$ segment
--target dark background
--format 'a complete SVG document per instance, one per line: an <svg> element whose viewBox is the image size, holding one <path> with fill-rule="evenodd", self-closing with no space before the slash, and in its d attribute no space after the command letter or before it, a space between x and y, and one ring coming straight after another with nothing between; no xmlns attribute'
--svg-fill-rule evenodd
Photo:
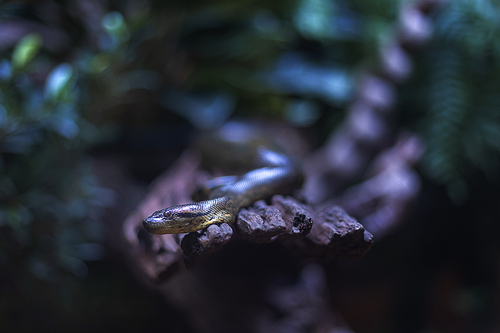
<svg viewBox="0 0 500 333"><path fill-rule="evenodd" d="M110 211L130 212L134 207L117 207L117 194L97 181L96 170L103 159L114 159L141 190L135 194L139 200L149 183L178 157L198 130L216 128L229 119L242 118L285 122L299 129L314 148L320 147L343 118L356 89L357 74L383 58L379 49L396 32L399 9L405 1L392 0L210 1L82 1L0 1L0 331L149 331L190 332L190 324L183 314L137 283L118 251L113 247ZM412 52L413 70L409 80L397 86L396 115L391 132L406 128L421 136L427 148L417 168L423 186L412 214L397 230L376 242L368 254L358 261L325 263L332 305L356 332L493 332L499 330L500 274L499 220L500 78L500 9L494 0L474 1L458 0L436 7L428 16L433 23L432 38Z"/></svg>

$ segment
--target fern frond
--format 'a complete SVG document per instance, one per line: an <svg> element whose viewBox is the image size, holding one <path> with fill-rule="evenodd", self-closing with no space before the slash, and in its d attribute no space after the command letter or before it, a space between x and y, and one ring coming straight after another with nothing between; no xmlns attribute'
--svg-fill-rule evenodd
<svg viewBox="0 0 500 333"><path fill-rule="evenodd" d="M464 155L479 169L492 181L497 181L499 177L500 162L498 154L500 151L500 97L494 92L489 91L478 94L476 100L475 107L471 110L469 120L465 125L462 141L464 146Z"/></svg>
<svg viewBox="0 0 500 333"><path fill-rule="evenodd" d="M490 0L456 0L450 2L446 9L437 17L435 27L435 34L441 41L459 46L461 52L479 57L492 53L495 58L500 57L500 40L498 37L500 34L500 9L497 4Z"/></svg>
<svg viewBox="0 0 500 333"><path fill-rule="evenodd" d="M422 163L423 169L430 178L446 187L451 198L457 203L464 202L473 177L481 172L489 181L500 180L500 98L498 93L500 89L500 9L497 3L490 0L457 0L451 2L435 19L435 38L424 58L422 63L427 90L422 132L427 142L427 151Z"/></svg>
<svg viewBox="0 0 500 333"><path fill-rule="evenodd" d="M448 186L450 195L457 201L461 201L465 198L466 188L463 177L463 167L460 144L462 128L467 115L469 97L467 84L462 71L462 61L457 53L449 50L435 52L429 60L431 74L429 78L430 82L428 96L428 116L425 120L424 131L427 137L428 147L423 162L424 169L432 178Z"/></svg>

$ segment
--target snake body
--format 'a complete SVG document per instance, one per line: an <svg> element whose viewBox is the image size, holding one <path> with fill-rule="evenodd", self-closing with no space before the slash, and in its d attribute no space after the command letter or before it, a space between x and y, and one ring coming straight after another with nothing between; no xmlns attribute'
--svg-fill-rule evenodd
<svg viewBox="0 0 500 333"><path fill-rule="evenodd" d="M264 199L276 194L291 194L293 190L301 186L303 179L302 173L295 163L285 155L261 145L254 147L249 143L249 148L244 149L252 159L249 163L262 167L255 169L240 176L230 176L215 178L207 183L208 199L188 204L174 206L157 211L143 221L143 226L149 232L155 234L170 234L191 232L206 228L212 224L219 223L226 223L231 224L235 222L239 209L247 206L260 199ZM218 136L219 152L228 152L221 148L220 136ZM235 142L229 142L232 146Z"/></svg>

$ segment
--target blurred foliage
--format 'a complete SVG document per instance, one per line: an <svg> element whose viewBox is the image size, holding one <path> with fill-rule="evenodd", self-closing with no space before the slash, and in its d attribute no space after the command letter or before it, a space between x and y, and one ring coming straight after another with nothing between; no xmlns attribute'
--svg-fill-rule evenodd
<svg viewBox="0 0 500 333"><path fill-rule="evenodd" d="M66 300L75 284L66 281L85 277L88 272L85 262L101 259L104 255L101 213L113 200L113 193L97 186L88 150L114 139L114 129L175 126L181 117L197 128L215 128L233 115L286 120L296 126L313 128L320 140L325 139L342 117L355 89L357 69L377 63L382 43L393 36L400 0L305 0L256 2L252 1L114 1L94 0L52 1L0 3L0 255L1 283L12 290L9 297L0 298L1 321L14 311L9 302L40 284L53 285ZM455 0L433 17L435 24L434 39L416 57L415 78L401 89L401 124L417 131L427 141L427 151L421 166L427 176L446 188L456 203L466 203L468 190L479 172L492 181L498 181L500 137L499 89L500 81L500 22L498 5L492 0Z"/></svg>
<svg viewBox="0 0 500 333"><path fill-rule="evenodd" d="M427 151L421 165L427 176L439 183L445 185L450 196L457 204L465 203L472 187L481 190L477 183L483 179L489 182L498 183L500 166L500 97L498 93L500 86L500 6L494 1L473 1L462 0L450 2L447 8L436 14L434 38L432 42L418 57L417 78L408 88L412 90L406 93L408 106L414 101L414 113L411 119L419 122L416 128L427 141Z"/></svg>
<svg viewBox="0 0 500 333"><path fill-rule="evenodd" d="M12 330L16 327L4 326L18 316L25 316L30 306L43 308L52 301L64 307L79 288L75 278L85 278L89 272L85 262L102 259L104 254L102 224L99 219L103 207L109 205L113 197L111 192L98 186L93 174L92 162L85 152L99 137L99 130L83 116L84 83L82 78L86 73L74 62L63 62L57 57L64 53L52 54L50 36L46 30L15 36L15 28L30 24L25 17L29 12L23 4L5 4L0 9L3 18L0 29L4 32L14 29L13 36L4 35L0 56L0 280L2 287L0 301L0 321L4 329ZM7 37L13 37L9 46Z"/></svg>

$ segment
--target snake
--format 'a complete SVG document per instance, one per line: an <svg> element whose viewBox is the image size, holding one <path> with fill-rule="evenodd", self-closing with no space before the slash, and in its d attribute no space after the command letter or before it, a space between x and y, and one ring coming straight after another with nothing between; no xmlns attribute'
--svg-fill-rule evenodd
<svg viewBox="0 0 500 333"><path fill-rule="evenodd" d="M275 148L262 139L262 133L249 126L239 123L228 123L221 129L198 141L203 145L212 145L212 152L208 155L214 160L238 160L244 164L250 164L254 169L238 176L226 176L218 177L208 181L201 190L197 192L199 198L206 198L203 200L181 205L177 205L156 211L142 222L145 230L153 234L173 234L194 232L208 227L214 224L226 223L230 225L236 222L238 212L241 208L249 206L254 202L261 199L266 199L276 194L292 194L294 190L300 187L304 181L302 172L297 162Z"/></svg>

